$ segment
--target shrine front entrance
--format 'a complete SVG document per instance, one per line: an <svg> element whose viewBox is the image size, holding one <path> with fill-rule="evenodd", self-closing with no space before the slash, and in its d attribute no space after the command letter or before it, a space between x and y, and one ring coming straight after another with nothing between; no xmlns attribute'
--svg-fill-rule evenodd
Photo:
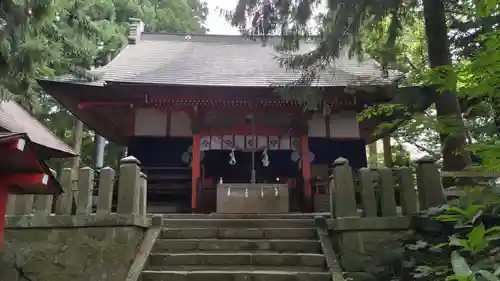
<svg viewBox="0 0 500 281"><path fill-rule="evenodd" d="M212 211L219 213L287 213L299 205L301 199L297 197L297 188L296 181L300 174L297 163L293 161L296 152L283 150L249 152L245 151L232 151L214 150L205 152L203 161L204 165L204 177L208 178L210 182L214 182L212 186L205 184L203 188L212 189L215 194L210 199L215 201L215 205L212 205ZM295 211L300 211L300 208L295 208Z"/></svg>
<svg viewBox="0 0 500 281"><path fill-rule="evenodd" d="M252 183L252 170L255 166L255 179L256 183L291 183L299 176L300 172L297 162L293 161L292 151L268 151L265 153L262 151L255 152L254 165L252 163L252 153L243 151L206 151L203 159L204 173L204 177L219 183Z"/></svg>
<svg viewBox="0 0 500 281"><path fill-rule="evenodd" d="M305 205L301 201L306 197L308 177L304 177L304 170L299 167L309 168L309 162L303 166L302 138L291 136L240 135L209 136L204 135L198 140L194 136L192 164L193 179L204 179L196 181L193 187L192 198L193 208L200 212L239 213L286 213L292 211L307 211L297 206ZM207 199L214 203L211 207L202 206L207 204ZM201 167L197 167L197 163L202 163ZM203 161L194 160L203 158ZM198 146L200 151L195 151Z"/></svg>

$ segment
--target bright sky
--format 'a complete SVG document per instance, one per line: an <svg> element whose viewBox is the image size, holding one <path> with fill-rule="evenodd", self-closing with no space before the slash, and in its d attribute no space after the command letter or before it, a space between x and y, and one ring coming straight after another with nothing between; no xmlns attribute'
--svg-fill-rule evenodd
<svg viewBox="0 0 500 281"><path fill-rule="evenodd" d="M228 34L235 35L240 34L236 28L230 26L224 18L220 14L218 10L219 9L230 11L234 9L236 5L238 0L204 0L208 3L209 11L206 24L210 30L209 34Z"/></svg>
<svg viewBox="0 0 500 281"><path fill-rule="evenodd" d="M210 30L209 34L239 35L238 30L230 25L220 14L219 9L230 11L234 10L238 0L204 0L208 3L209 11L206 24ZM416 149L410 144L404 144L405 148L410 151L411 157L416 160L424 155ZM382 145L380 141L377 145L379 147L379 151L382 151Z"/></svg>

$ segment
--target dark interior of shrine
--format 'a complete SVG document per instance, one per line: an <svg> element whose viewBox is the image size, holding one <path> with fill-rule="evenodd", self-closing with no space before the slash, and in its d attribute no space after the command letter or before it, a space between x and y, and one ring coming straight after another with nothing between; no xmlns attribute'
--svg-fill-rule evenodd
<svg viewBox="0 0 500 281"><path fill-rule="evenodd" d="M231 164L231 151L223 150L206 151L203 161L204 173L205 178L213 178L218 182L222 177L223 183L247 183L251 182L252 168L252 153L247 151L234 151L234 157L235 163ZM263 163L264 153L261 151L255 152L255 158L256 183L269 183L286 182L286 179L293 179L300 175L297 162L290 161L292 152L284 150L282 151L267 151L268 159L269 163L266 167Z"/></svg>
<svg viewBox="0 0 500 281"><path fill-rule="evenodd" d="M192 145L192 138L154 137L135 137L130 139L128 150L129 155L135 156L141 163L141 167L148 177L148 208L153 208L150 212L190 212L191 196L191 165L183 159L183 154L189 153L189 149ZM202 175L204 184L209 190L204 195L204 200L215 201L214 185L222 178L224 183L247 183L251 181L252 157L250 152L235 151L236 165L230 165L230 151L226 150L203 151L202 168ZM366 160L365 143L361 140L336 140L321 138L309 138L309 147L313 157L311 164L331 165L336 158L343 157L349 160L351 166L356 169L366 166ZM255 153L255 166L257 183L288 183L300 177L299 165L292 156L293 151L285 150L269 150L268 155L269 165L265 168L262 161L263 155L262 151Z"/></svg>

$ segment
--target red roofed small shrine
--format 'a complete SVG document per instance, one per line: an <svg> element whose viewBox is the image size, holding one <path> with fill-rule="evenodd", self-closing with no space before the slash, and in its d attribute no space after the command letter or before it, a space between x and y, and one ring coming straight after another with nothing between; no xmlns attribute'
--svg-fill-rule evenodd
<svg viewBox="0 0 500 281"><path fill-rule="evenodd" d="M50 169L33 151L33 144L26 134L12 133L0 133L0 154L2 158L0 161L0 246L3 238L4 223L8 194L58 194L62 192L62 188L54 177Z"/></svg>
<svg viewBox="0 0 500 281"><path fill-rule="evenodd" d="M3 239L6 207L9 194L39 194L56 195L63 191L61 187L51 171L44 161L53 158L70 157L76 155L74 151L51 132L20 106L14 102L10 101L2 101L0 105L0 217L0 246Z"/></svg>

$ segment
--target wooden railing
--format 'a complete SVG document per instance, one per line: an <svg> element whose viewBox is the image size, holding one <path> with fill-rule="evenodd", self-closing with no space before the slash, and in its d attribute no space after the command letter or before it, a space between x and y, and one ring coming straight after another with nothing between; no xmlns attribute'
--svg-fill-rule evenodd
<svg viewBox="0 0 500 281"><path fill-rule="evenodd" d="M18 215L24 216L29 215L38 216L61 215L71 215L84 216L93 214L102 215L114 213L126 215L134 215L146 217L147 207L147 179L145 174L141 173L140 164L136 158L130 156L121 160L118 177L114 169L107 167L100 170L96 177L96 171L89 167L80 168L77 174L68 169L63 169L60 175L59 180L65 192L55 197L51 195L10 195L7 207L7 216Z"/></svg>

